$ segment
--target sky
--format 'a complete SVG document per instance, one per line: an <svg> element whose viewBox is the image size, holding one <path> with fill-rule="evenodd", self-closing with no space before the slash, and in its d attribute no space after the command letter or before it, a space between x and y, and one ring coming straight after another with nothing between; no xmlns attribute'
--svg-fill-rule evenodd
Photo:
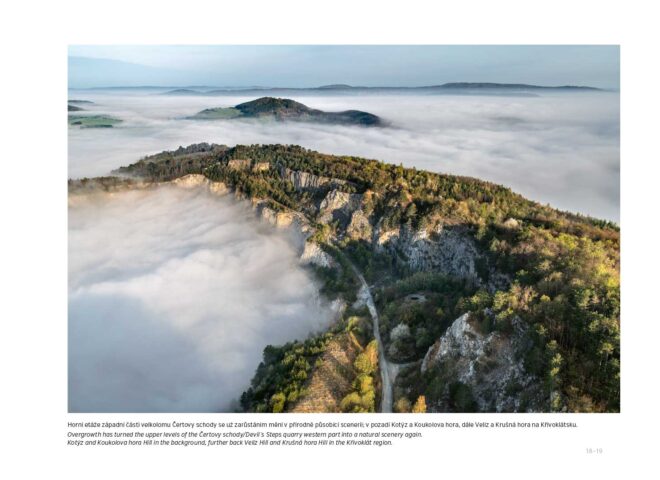
<svg viewBox="0 0 660 480"><path fill-rule="evenodd" d="M302 46L148 46L107 46L69 45L69 88L82 88L118 86L214 86L235 87L258 86L281 87L310 87L338 83L366 86L425 86L460 81L478 82L523 83L552 86L571 84L611 89L619 89L619 46L581 46L559 45L533 46L460 46L334 46L330 45Z"/></svg>

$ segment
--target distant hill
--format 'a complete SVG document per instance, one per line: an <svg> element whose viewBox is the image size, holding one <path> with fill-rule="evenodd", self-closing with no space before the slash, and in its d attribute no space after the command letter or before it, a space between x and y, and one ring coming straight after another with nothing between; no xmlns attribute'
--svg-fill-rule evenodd
<svg viewBox="0 0 660 480"><path fill-rule="evenodd" d="M333 84L329 85L326 85L318 87L320 89L348 89L353 88L352 86L345 84Z"/></svg>
<svg viewBox="0 0 660 480"><path fill-rule="evenodd" d="M536 92L547 91L603 91L595 87L574 85L546 86L518 83L470 82L451 82L446 84L412 87L384 86L353 86L346 84L333 84L307 88L275 87L218 88L205 89L179 88L162 93L162 95L202 95L217 96L241 93L259 95L268 94L272 96L297 95L306 95L318 93L329 94L388 93L413 94L487 94L532 95Z"/></svg>
<svg viewBox="0 0 660 480"><path fill-rule="evenodd" d="M594 87L569 85L559 86L542 86L527 84L492 83L488 82L454 82L452 83L448 83L435 87L427 87L429 88L452 89L504 89L527 90L533 89L556 90L601 90Z"/></svg>
<svg viewBox="0 0 660 480"><path fill-rule="evenodd" d="M303 104L290 99L263 97L258 99L240 104L230 108L213 108L204 110L189 118L201 120L214 120L240 118L269 118L279 121L300 121L333 124L371 126L383 126L384 123L381 118L370 113L356 110L350 110L339 112L325 112L321 110L312 109Z"/></svg>
<svg viewBox="0 0 660 480"><path fill-rule="evenodd" d="M112 128L116 125L122 122L122 120L106 115L68 115L68 123L70 127L78 127L82 129L95 128Z"/></svg>
<svg viewBox="0 0 660 480"><path fill-rule="evenodd" d="M73 105L69 104L68 106L68 110L69 112L80 111L84 110L83 108Z"/></svg>
<svg viewBox="0 0 660 480"><path fill-rule="evenodd" d="M181 89L177 89L166 92L167 95L175 96L180 95L199 95L205 93L199 91L190 89L180 88Z"/></svg>
<svg viewBox="0 0 660 480"><path fill-rule="evenodd" d="M68 100L68 103L71 104L93 104L94 102L86 100L85 100L71 99L73 100Z"/></svg>

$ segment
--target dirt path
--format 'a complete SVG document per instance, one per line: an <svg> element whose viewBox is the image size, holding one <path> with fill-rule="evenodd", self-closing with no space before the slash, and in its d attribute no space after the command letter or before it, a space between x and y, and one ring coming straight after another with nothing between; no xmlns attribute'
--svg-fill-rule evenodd
<svg viewBox="0 0 660 480"><path fill-rule="evenodd" d="M369 288L364 278L354 265L351 264L356 275L359 279L362 285L358 293L358 297L364 301L367 306L373 321L373 334L378 344L379 360L379 364L381 375L382 387L381 413L391 413L393 402L393 385L399 371L400 365L389 362L386 357L383 343L381 339L379 328L379 319L375 304Z"/></svg>

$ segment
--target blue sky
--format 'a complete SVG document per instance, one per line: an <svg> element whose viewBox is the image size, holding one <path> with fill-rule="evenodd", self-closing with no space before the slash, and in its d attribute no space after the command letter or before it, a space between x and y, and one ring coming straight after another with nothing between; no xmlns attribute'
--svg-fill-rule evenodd
<svg viewBox="0 0 660 480"><path fill-rule="evenodd" d="M457 81L521 83L544 85L583 85L619 89L619 46L613 46L147 46L69 46L69 88L111 86L184 86L197 85L220 86L271 86L310 87L336 83L370 86L422 86Z"/></svg>

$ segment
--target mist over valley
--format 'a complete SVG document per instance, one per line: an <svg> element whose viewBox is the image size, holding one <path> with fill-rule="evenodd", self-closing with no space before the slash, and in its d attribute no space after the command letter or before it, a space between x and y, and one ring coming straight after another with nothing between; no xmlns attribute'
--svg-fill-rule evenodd
<svg viewBox="0 0 660 480"><path fill-rule="evenodd" d="M277 231L254 218L251 208L228 197L219 197L204 190L167 186L154 189L107 194L71 195L69 209L69 409L73 412L201 412L232 411L259 363L264 346L304 338L327 327L334 312L320 299L312 274L298 265L298 239L289 231Z"/></svg>
<svg viewBox="0 0 660 480"><path fill-rule="evenodd" d="M619 94L615 91L569 88L494 89L487 83L446 93L350 90L340 85L302 91L287 89L285 98L265 97L264 92L239 90L211 94L187 89L131 88L71 90L69 108L69 373L69 410L76 412L285 412L618 411L619 219ZM577 354L570 335L590 339ZM572 376L560 376L555 362L564 362Z"/></svg>
<svg viewBox="0 0 660 480"><path fill-rule="evenodd" d="M69 96L95 102L84 106L87 115L102 114L123 121L108 129L69 129L69 176L73 178L104 175L145 155L204 141L232 146L236 144L296 144L327 153L360 156L430 171L470 176L502 184L532 199L566 210L615 221L619 220L619 94L615 92L544 92L531 97L503 95L306 95L289 97L312 108L329 112L359 110L376 115L388 123L386 127L371 129L352 126L236 118L231 121L197 121L186 118L206 109L230 107L253 100L254 96L161 95L166 89L73 90Z"/></svg>

